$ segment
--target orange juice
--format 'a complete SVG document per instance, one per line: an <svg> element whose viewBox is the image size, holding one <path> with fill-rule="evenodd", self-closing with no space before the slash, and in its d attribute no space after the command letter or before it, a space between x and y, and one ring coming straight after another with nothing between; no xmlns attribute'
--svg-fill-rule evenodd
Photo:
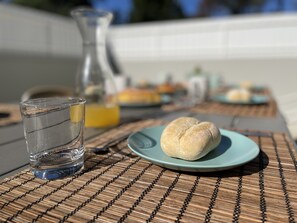
<svg viewBox="0 0 297 223"><path fill-rule="evenodd" d="M85 126L88 127L103 127L114 126L118 124L119 123L120 115L120 111L119 106L107 106L95 104L86 104L85 117Z"/></svg>
<svg viewBox="0 0 297 223"><path fill-rule="evenodd" d="M83 106L85 105L81 104L78 104L80 105L74 105L70 107L70 121L73 123L78 123L82 121L84 112Z"/></svg>

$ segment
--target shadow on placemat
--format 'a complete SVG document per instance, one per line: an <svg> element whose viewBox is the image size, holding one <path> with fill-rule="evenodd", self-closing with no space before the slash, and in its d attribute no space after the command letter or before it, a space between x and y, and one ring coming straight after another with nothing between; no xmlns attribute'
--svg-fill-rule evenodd
<svg viewBox="0 0 297 223"><path fill-rule="evenodd" d="M180 173L187 174L193 176L198 176L209 177L218 178L216 177L224 178L250 175L261 172L262 171L267 167L269 163L269 159L266 153L262 151L260 151L259 155L253 160L241 166L232 169L220 171L212 172L200 172L196 173L190 172L182 172Z"/></svg>

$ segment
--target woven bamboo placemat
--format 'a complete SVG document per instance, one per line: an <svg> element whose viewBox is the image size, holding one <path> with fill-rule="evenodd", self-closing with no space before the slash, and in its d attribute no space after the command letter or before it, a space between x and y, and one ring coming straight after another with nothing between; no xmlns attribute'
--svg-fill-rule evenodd
<svg viewBox="0 0 297 223"><path fill-rule="evenodd" d="M249 136L261 147L261 152L257 158L241 167L226 171L213 173L184 173L167 170L152 164L136 156L128 149L125 141L121 142L114 147L106 155L97 155L87 154L85 170L76 176L54 181L46 181L35 178L28 170L0 182L0 221L17 222L128 222L262 222L295 222L297 210L297 195L296 191L297 179L297 171L296 152L292 143L285 134L277 133L266 133L261 136ZM127 133L147 126L158 125L161 121L149 120L121 126L87 142L87 146L103 144L113 138L119 137Z"/></svg>
<svg viewBox="0 0 297 223"><path fill-rule="evenodd" d="M19 105L15 104L10 104L0 103L0 113L7 113L8 115L8 117L0 118L0 126L4 126L20 122L21 121L21 117Z"/></svg>

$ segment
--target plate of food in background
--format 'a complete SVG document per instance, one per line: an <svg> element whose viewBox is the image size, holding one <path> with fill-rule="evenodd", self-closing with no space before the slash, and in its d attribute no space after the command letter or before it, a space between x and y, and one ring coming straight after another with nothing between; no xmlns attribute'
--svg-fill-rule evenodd
<svg viewBox="0 0 297 223"><path fill-rule="evenodd" d="M127 88L119 93L118 96L119 103L121 107L132 108L136 108L155 107L160 107L163 103L160 95L156 90L152 89L147 89L131 88Z"/></svg>
<svg viewBox="0 0 297 223"><path fill-rule="evenodd" d="M248 90L243 88L235 88L237 89L233 89L229 90L226 94L213 95L212 100L217 102L229 104L243 104L250 105L265 104L269 102L269 98L267 95L253 94Z"/></svg>
<svg viewBox="0 0 297 223"><path fill-rule="evenodd" d="M246 89L252 92L261 92L265 91L267 87L263 85L253 83L250 81L243 81L237 84L231 84L226 86L231 89L237 88L241 88Z"/></svg>

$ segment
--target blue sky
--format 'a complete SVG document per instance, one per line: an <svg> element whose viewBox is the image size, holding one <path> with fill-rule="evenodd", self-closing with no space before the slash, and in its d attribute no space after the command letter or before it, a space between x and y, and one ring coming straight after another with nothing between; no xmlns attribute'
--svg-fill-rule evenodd
<svg viewBox="0 0 297 223"><path fill-rule="evenodd" d="M132 7L132 0L91 0L93 4L96 8L99 8L112 11L118 11L120 12L120 16L122 21L127 21L129 14L130 11ZM279 7L280 2L284 11L296 11L297 9L297 0L266 0L266 3L262 9L264 14L265 13L272 12L276 11ZM188 16L196 15L195 14L199 5L202 0L178 0L182 6L184 13ZM220 7L215 11L213 16L224 16L229 14L228 10L226 8ZM252 7L246 11L253 11ZM233 0L236 1L238 0Z"/></svg>
<svg viewBox="0 0 297 223"><path fill-rule="evenodd" d="M132 0L92 0L92 3L94 7L112 11L120 11L121 15L124 20L128 18L129 13L132 7ZM190 16L194 15L197 10L198 4L201 0L179 0L179 1L182 6L184 13L188 16Z"/></svg>

